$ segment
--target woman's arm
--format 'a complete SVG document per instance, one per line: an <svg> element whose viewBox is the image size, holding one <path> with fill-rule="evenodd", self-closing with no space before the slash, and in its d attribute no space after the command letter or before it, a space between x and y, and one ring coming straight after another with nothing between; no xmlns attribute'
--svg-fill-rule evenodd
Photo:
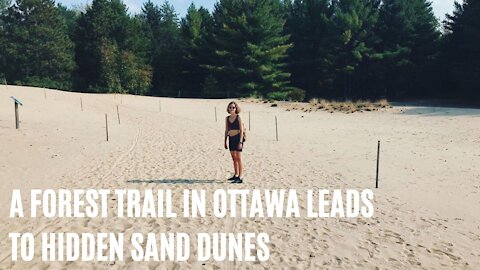
<svg viewBox="0 0 480 270"><path fill-rule="evenodd" d="M240 116L241 115L236 116L238 117L238 120L240 132L240 143L243 143L243 134L244 130L243 121Z"/></svg>
<svg viewBox="0 0 480 270"><path fill-rule="evenodd" d="M225 118L225 127L224 140L224 144L226 148L226 144L228 135L228 125L227 120L228 122L228 118L229 117Z"/></svg>

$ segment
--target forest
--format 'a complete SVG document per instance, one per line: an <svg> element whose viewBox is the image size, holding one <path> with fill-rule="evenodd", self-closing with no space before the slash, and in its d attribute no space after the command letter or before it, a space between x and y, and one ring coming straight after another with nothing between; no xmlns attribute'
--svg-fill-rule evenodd
<svg viewBox="0 0 480 270"><path fill-rule="evenodd" d="M312 98L347 99L419 99L430 98L480 100L480 1L468 0L455 4L454 12L441 21L436 18L429 1L421 0L219 0L212 11L191 4L182 19L168 1L158 5L150 1L143 3L141 13L131 14L122 0L94 0L90 5L82 7L66 7L51 0L0 0L0 79L2 83L42 87L72 91L102 93L123 93L157 96L210 98L241 97L260 97L269 99L302 101Z"/></svg>

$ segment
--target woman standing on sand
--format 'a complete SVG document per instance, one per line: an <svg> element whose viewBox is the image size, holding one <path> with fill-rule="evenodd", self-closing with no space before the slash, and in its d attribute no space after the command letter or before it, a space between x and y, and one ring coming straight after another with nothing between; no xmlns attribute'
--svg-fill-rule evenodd
<svg viewBox="0 0 480 270"><path fill-rule="evenodd" d="M228 148L230 151L233 160L234 168L234 175L227 180L232 180L232 183L241 183L243 182L242 178L243 166L241 158L241 153L243 148L244 136L244 131L243 122L239 114L241 110L237 103L234 100L227 105L227 111L230 115L226 117L225 124L224 148L227 149L227 136L229 139Z"/></svg>

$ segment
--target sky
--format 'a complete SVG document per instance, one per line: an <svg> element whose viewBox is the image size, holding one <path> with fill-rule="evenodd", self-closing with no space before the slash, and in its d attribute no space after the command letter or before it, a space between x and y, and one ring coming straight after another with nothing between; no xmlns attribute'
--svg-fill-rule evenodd
<svg viewBox="0 0 480 270"><path fill-rule="evenodd" d="M183 17L186 13L188 7L192 2L198 7L202 6L212 11L214 6L214 4L218 0L169 0L169 4L173 5L180 17ZM451 14L454 8L454 0L432 0L432 7L436 17L443 21L447 12ZM122 0L128 7L131 14L139 13L144 2L148 0ZM68 7L77 6L85 6L86 4L90 4L93 0L55 0L58 2ZM165 1L163 0L150 0L154 3L160 5Z"/></svg>

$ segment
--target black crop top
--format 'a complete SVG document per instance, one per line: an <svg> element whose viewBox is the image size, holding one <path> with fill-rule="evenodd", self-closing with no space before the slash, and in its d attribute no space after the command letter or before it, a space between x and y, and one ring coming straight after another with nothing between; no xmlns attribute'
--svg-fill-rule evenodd
<svg viewBox="0 0 480 270"><path fill-rule="evenodd" d="M229 116L227 116L228 128L228 130L240 130L239 126L238 115L237 115L235 119L232 123L229 120Z"/></svg>

